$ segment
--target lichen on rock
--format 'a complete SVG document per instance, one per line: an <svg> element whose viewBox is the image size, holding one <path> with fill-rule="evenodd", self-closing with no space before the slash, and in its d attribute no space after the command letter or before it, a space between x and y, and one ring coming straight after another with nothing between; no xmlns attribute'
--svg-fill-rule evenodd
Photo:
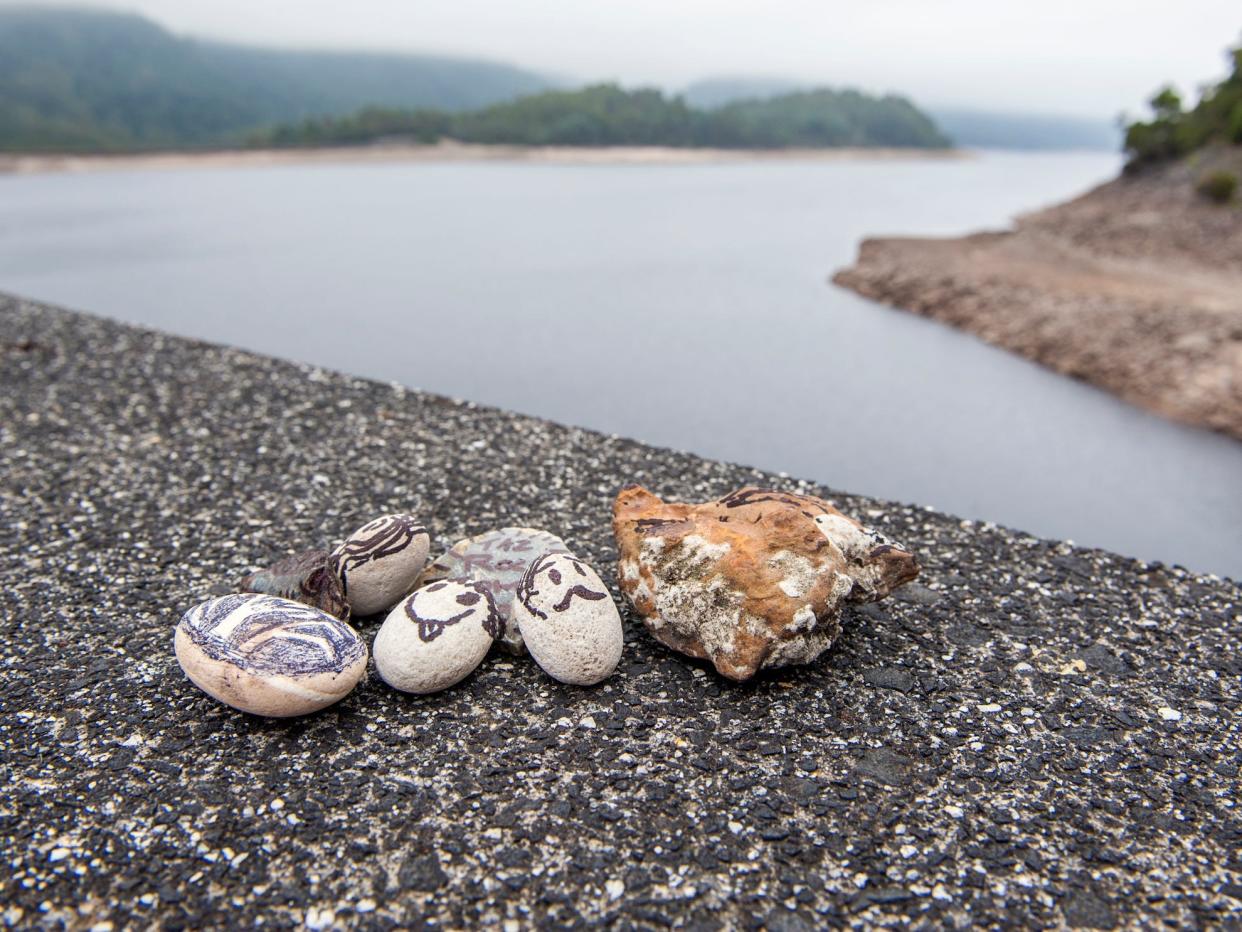
<svg viewBox="0 0 1242 932"><path fill-rule="evenodd" d="M809 662L829 647L840 633L840 617L845 603L876 601L918 575L916 558L818 498L769 489L743 488L719 500L702 504L667 503L638 485L622 488L614 504L614 529L620 553L618 582L653 637L675 650L711 662L723 676L742 682L761 669Z"/></svg>

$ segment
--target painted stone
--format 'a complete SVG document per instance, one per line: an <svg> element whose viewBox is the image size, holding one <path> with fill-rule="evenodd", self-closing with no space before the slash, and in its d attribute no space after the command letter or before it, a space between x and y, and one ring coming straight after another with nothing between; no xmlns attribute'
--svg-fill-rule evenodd
<svg viewBox="0 0 1242 932"><path fill-rule="evenodd" d="M919 574L916 558L818 498L762 488L743 488L719 500L702 504L666 503L642 487L631 485L621 490L614 504L614 532L619 546L619 584L652 635L668 647L696 658L710 660L721 675L742 682L761 669L808 662L828 648L839 635L844 604L876 601Z"/></svg>
<svg viewBox="0 0 1242 932"><path fill-rule="evenodd" d="M366 616L390 609L413 589L426 564L430 543L429 533L414 517L402 514L392 514L374 520L355 531L332 555L345 598L355 615Z"/></svg>
<svg viewBox="0 0 1242 932"><path fill-rule="evenodd" d="M185 674L194 684L220 702L254 715L285 717L307 714L333 704L348 694L365 674L368 654L364 642L347 623L299 602L264 594L240 593L207 600L185 613L176 628L174 643L176 656Z"/></svg>
<svg viewBox="0 0 1242 932"><path fill-rule="evenodd" d="M523 654L525 649L519 626L512 619L512 606L517 588L532 560L547 553L569 553L568 548L562 539L546 531L519 527L506 527L461 540L426 568L419 585L450 578L472 580L481 583L491 594L498 610L507 623L503 637L497 643L512 654Z"/></svg>
<svg viewBox="0 0 1242 932"><path fill-rule="evenodd" d="M386 683L398 690L422 694L440 691L460 682L480 664L495 639L502 635L505 623L497 611L489 591L478 582L452 580L436 582L417 590L393 609L377 634L373 647L377 672Z"/></svg>
<svg viewBox="0 0 1242 932"><path fill-rule="evenodd" d="M549 553L538 557L530 564L518 588L513 606L513 613L523 633L527 649L542 669L556 680L573 685L593 685L607 678L615 669L621 657L623 645L623 627L617 607L607 589L594 570L579 558L567 553Z"/></svg>
<svg viewBox="0 0 1242 932"><path fill-rule="evenodd" d="M242 578L237 585L238 591L273 595L303 603L343 620L349 620L351 608L346 601L331 555L326 550L310 550L282 559L266 569L257 571Z"/></svg>

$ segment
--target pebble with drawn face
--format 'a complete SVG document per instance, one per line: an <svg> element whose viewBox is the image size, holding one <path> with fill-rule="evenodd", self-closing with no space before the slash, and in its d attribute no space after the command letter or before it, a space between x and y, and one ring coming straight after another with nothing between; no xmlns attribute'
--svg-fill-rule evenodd
<svg viewBox="0 0 1242 932"><path fill-rule="evenodd" d="M367 616L389 609L412 590L424 568L429 551L430 539L427 530L412 515L392 514L373 520L356 531L331 555L346 598L355 616Z"/></svg>
<svg viewBox="0 0 1242 932"><path fill-rule="evenodd" d="M416 591L391 610L375 639L373 648L377 672L390 686L402 691L422 694L440 691L464 679L481 663L494 640L502 634L505 623L499 614L488 590L477 582L451 580L437 582Z"/></svg>
<svg viewBox="0 0 1242 932"><path fill-rule="evenodd" d="M619 612L606 587L592 568L572 554L544 554L530 564L517 591L513 613L522 631L527 648L540 667L556 680L575 685L593 685L607 678L615 669L620 659L623 645L623 628Z"/></svg>
<svg viewBox="0 0 1242 932"><path fill-rule="evenodd" d="M287 717L311 713L334 703L350 692L366 672L367 652L364 642L348 624L319 610L291 600L263 594L240 593L207 600L186 613L177 626L174 639L175 653L185 674L197 686L217 700L247 713L275 717Z"/></svg>
<svg viewBox="0 0 1242 932"><path fill-rule="evenodd" d="M569 553L568 548L562 539L546 531L521 527L505 527L461 540L427 567L420 581L420 586L443 579L466 579L482 583L492 596L499 612L508 623L498 644L512 654L524 654L525 648L519 626L512 622L512 606L517 588L532 560L546 553Z"/></svg>

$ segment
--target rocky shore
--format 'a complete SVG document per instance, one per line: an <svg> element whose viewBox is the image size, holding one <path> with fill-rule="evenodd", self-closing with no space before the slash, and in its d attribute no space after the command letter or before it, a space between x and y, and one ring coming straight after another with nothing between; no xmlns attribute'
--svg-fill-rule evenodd
<svg viewBox="0 0 1242 932"><path fill-rule="evenodd" d="M1065 374L1088 381L1139 406L1177 420L1218 430L1242 440L1242 204L1214 205L1195 192L1195 181L1209 170L1223 168L1242 175L1242 148L1202 152L1195 160L1147 170L1109 182L1072 201L1019 218L1011 231L982 233L955 239L882 238L863 241L856 265L838 272L832 280L870 298L951 324Z"/></svg>
<svg viewBox="0 0 1242 932"><path fill-rule="evenodd" d="M1238 810L1242 707L1242 590L1234 583L965 520L404 389L0 296L0 613L4 698L0 706L0 848L6 852L0 920L20 928L330 928L582 926L805 929L844 926L1227 927L1242 907L1242 824ZM672 501L706 501L748 484L827 497L917 554L922 575L887 600L847 612L839 640L815 662L734 684L658 644L626 608L624 656L614 676L597 687L569 687L498 654L449 692L419 698L388 688L373 672L340 703L303 720L256 719L215 703L184 678L171 651L180 609L225 590L238 574L386 512L409 509L425 521L435 551L487 527L548 527L599 569L619 605L610 509L617 490L632 481Z"/></svg>

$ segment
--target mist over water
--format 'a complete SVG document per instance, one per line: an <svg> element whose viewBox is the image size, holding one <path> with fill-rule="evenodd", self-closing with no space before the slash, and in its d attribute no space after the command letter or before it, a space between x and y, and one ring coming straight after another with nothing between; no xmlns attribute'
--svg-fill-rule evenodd
<svg viewBox="0 0 1242 932"><path fill-rule="evenodd" d="M828 283L830 272L852 260L860 237L887 234L949 234L1004 225L1012 214L1063 199L1113 175L1120 161L1110 154L986 154L963 160L764 162L706 165L550 165L515 163L308 166L0 177L0 289L179 333L214 340L824 482L840 489L910 502L1204 571L1242 577L1242 443L1164 421L949 328L875 305Z"/></svg>

